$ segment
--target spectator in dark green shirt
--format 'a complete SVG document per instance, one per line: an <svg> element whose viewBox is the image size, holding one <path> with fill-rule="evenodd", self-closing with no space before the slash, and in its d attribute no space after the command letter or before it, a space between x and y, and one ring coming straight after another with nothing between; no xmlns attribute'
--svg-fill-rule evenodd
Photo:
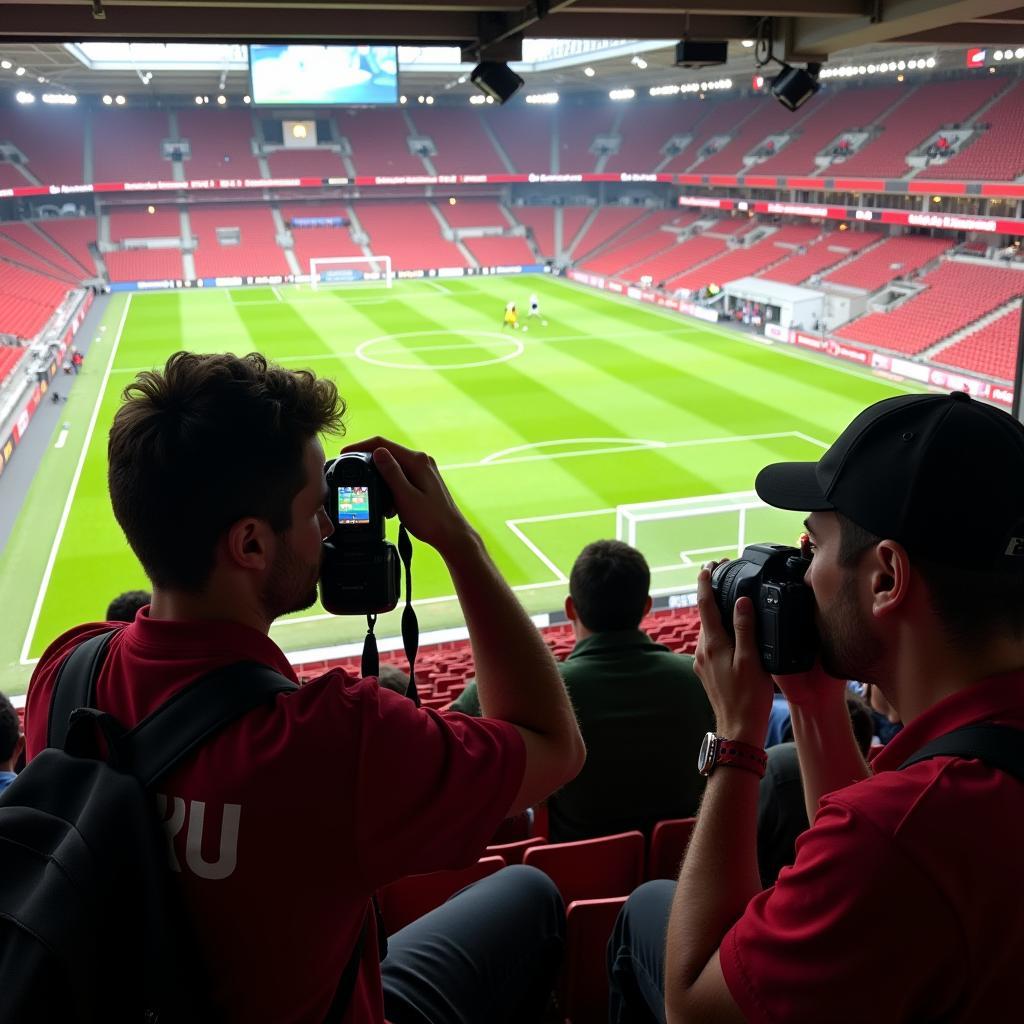
<svg viewBox="0 0 1024 1024"><path fill-rule="evenodd" d="M589 753L581 774L548 799L551 841L569 841L637 829L649 834L657 820L695 815L705 783L694 767L703 736L714 729L713 713L688 655L676 654L650 639L638 626L651 607L649 567L640 552L620 541L595 541L582 550L572 570L564 609L573 626L577 644L560 669ZM474 715L481 714L475 684L471 681L451 709Z"/></svg>

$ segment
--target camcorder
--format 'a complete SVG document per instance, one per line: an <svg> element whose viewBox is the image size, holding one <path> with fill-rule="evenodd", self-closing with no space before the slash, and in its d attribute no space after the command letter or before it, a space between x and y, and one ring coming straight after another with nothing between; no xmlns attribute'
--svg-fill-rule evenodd
<svg viewBox="0 0 1024 1024"><path fill-rule="evenodd" d="M393 610L399 602L401 564L397 548L385 539L385 518L393 506L391 493L378 471L369 453L348 452L326 462L325 473L328 494L326 510L335 528L334 533L324 542L320 581L321 602L327 611L337 615L374 615Z"/></svg>
<svg viewBox="0 0 1024 1024"><path fill-rule="evenodd" d="M756 638L763 667L770 674L779 675L799 673L812 669L817 657L818 636L814 620L815 605L813 593L803 580L811 561L797 548L774 544L757 544L746 546L741 557L718 566L712 573L711 586L725 627L730 637L734 639L733 618L736 601L741 597L749 597L753 602Z"/></svg>

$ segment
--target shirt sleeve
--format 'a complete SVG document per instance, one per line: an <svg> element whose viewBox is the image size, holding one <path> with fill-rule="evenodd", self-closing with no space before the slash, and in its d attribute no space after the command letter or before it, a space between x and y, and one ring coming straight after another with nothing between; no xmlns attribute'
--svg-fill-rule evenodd
<svg viewBox="0 0 1024 1024"><path fill-rule="evenodd" d="M834 797L825 800L813 826L798 839L795 865L782 869L776 885L755 897L721 943L720 960L724 978L734 999L750 1024L855 1024L940 1019L954 989L950 965L967 963L966 950L954 915L941 893L891 836L863 814Z"/></svg>
<svg viewBox="0 0 1024 1024"><path fill-rule="evenodd" d="M516 728L507 722L418 709L407 699L376 689L364 695L355 810L357 866L371 889L405 875L466 866L479 857L519 791L525 771L525 746Z"/></svg>
<svg viewBox="0 0 1024 1024"><path fill-rule="evenodd" d="M475 680L469 680L460 695L451 704L449 710L476 717L481 717L481 709Z"/></svg>

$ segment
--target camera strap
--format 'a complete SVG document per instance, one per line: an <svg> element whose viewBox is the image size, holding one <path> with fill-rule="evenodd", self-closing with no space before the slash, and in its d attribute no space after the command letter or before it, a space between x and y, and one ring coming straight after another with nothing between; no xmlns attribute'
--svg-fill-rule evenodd
<svg viewBox="0 0 1024 1024"><path fill-rule="evenodd" d="M412 589L411 566L413 550L410 538L404 524L399 524L398 549L405 571L405 585L406 601L401 620L401 628L404 651L409 664L410 681L406 694L416 706L420 706L420 699L416 685L414 664L418 652L419 638L418 620L412 604ZM374 630L377 620L377 614L367 613L367 630L362 653L360 670L363 677L379 675L379 653Z"/></svg>
<svg viewBox="0 0 1024 1024"><path fill-rule="evenodd" d="M415 660L418 652L419 638L418 620L412 604L412 588L411 565L413 550L410 538L404 524L399 524L398 548L405 570L405 581L406 603L402 613L401 626L404 650L409 666L410 681L407 694L417 706L421 706L415 679Z"/></svg>

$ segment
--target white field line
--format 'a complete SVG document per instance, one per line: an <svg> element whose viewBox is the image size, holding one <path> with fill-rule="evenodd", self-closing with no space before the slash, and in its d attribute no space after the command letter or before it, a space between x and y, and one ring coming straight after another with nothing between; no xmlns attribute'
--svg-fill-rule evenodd
<svg viewBox="0 0 1024 1024"><path fill-rule="evenodd" d="M437 282L432 280L427 280L425 283L435 290L435 291L448 296L455 294L452 290Z"/></svg>
<svg viewBox="0 0 1024 1024"><path fill-rule="evenodd" d="M568 578L551 559L546 556L541 549L530 540L518 527L515 520L507 520L506 524L509 528L543 564L549 568L555 576L557 581L564 584L568 582Z"/></svg>
<svg viewBox="0 0 1024 1024"><path fill-rule="evenodd" d="M278 302L283 302L285 301L277 287L271 284L270 289L272 293L276 298Z"/></svg>
<svg viewBox="0 0 1024 1024"><path fill-rule="evenodd" d="M103 400L122 336L124 326L133 298L129 292L117 329L104 374L85 435L80 455L52 545L27 629L20 657L21 665L33 665L39 659L29 659L28 655L44 602L58 552L69 517Z"/></svg>
<svg viewBox="0 0 1024 1024"><path fill-rule="evenodd" d="M60 432L54 445L54 449L62 449L66 443L69 433L68 429L64 428Z"/></svg>
<svg viewBox="0 0 1024 1024"><path fill-rule="evenodd" d="M826 449L827 444L795 431L784 431L760 434L736 435L677 441L661 442L625 438L614 447L596 448L585 450L515 456L508 458L501 457L507 452L548 445L607 439L572 438L520 446L489 455L478 461L449 464L438 467L444 472L457 470L559 459L583 457L595 455L617 454L643 450L661 451L669 449L776 439L788 437L797 437Z"/></svg>

